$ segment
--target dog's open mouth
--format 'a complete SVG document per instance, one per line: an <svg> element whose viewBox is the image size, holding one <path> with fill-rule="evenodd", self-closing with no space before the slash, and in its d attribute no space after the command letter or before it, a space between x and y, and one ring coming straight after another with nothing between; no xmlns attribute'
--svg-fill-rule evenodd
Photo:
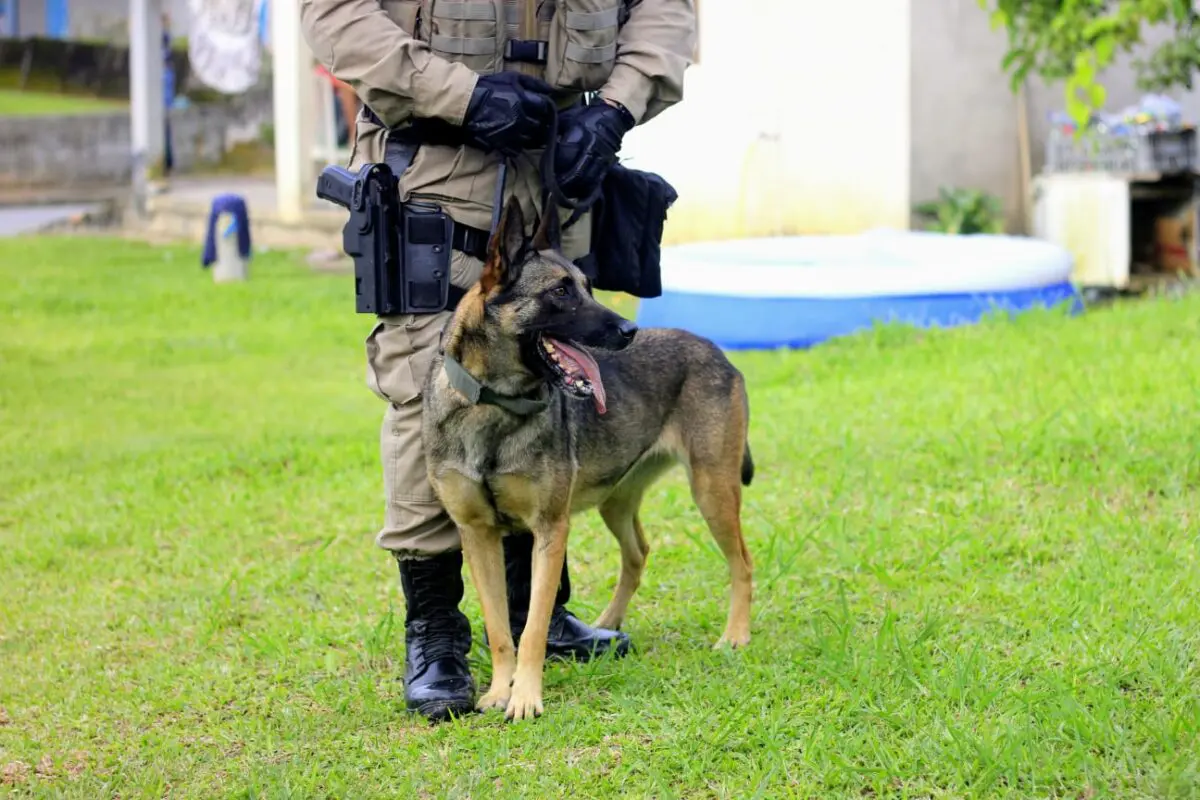
<svg viewBox="0 0 1200 800"><path fill-rule="evenodd" d="M556 339L543 335L538 338L538 351L561 388L571 396L581 399L591 397L599 414L604 414L606 410L606 396L597 363L590 355L581 349Z"/></svg>

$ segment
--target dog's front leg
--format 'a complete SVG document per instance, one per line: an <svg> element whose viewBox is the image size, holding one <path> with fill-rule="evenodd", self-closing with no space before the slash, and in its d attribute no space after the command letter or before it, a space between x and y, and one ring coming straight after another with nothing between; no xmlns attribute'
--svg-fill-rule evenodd
<svg viewBox="0 0 1200 800"><path fill-rule="evenodd" d="M496 528L459 526L463 550L482 607L492 661L493 675L489 691L476 703L479 711L508 706L516 667L515 649L509 620L501 532Z"/></svg>
<svg viewBox="0 0 1200 800"><path fill-rule="evenodd" d="M543 671L549 624L561 574L569 525L567 517L544 524L532 526L535 543L533 556L531 597L526 624L522 633L512 693L505 716L512 721L540 716L543 711L542 691L543 685Z"/></svg>

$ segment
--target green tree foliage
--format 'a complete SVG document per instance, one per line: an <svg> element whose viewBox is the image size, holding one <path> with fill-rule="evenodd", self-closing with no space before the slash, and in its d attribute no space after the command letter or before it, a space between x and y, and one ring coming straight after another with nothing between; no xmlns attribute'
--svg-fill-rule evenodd
<svg viewBox="0 0 1200 800"><path fill-rule="evenodd" d="M1142 44L1144 30L1165 25L1174 35L1143 58L1133 60L1141 90L1162 92L1174 87L1192 88L1194 75L1200 67L1200 25L1193 25L1196 15L1189 0L978 0L981 8L990 11L993 27L1006 29L1009 48L1001 64L1015 91L1031 73L1050 80L1065 80L1066 110L1082 129L1092 114L1106 104L1106 90L1097 77L1121 53L1131 53Z"/></svg>

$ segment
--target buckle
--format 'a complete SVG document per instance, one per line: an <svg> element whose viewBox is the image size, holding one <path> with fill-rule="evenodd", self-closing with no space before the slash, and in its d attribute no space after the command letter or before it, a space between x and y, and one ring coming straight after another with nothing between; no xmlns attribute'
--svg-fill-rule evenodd
<svg viewBox="0 0 1200 800"><path fill-rule="evenodd" d="M382 121L373 111L370 107L364 104L362 107L362 113L364 121L382 127L387 128Z"/></svg>
<svg viewBox="0 0 1200 800"><path fill-rule="evenodd" d="M486 231L457 223L453 227L451 244L452 248L460 251L481 261L487 261L490 234Z"/></svg>
<svg viewBox="0 0 1200 800"><path fill-rule="evenodd" d="M506 41L504 49L504 59L509 61L542 64L546 63L548 51L548 42L539 40L517 40L511 39Z"/></svg>

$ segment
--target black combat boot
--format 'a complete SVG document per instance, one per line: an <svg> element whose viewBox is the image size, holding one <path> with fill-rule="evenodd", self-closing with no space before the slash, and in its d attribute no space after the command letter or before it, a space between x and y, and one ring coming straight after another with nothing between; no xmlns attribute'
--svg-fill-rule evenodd
<svg viewBox="0 0 1200 800"><path fill-rule="evenodd" d="M629 652L631 645L629 637L621 632L588 626L564 608L570 597L570 584L566 558L564 563L547 636L546 659L575 659L583 661L612 650L615 657L623 657ZM520 635L524 628L530 602L532 571L533 536L530 532L506 536L503 541L505 558L510 623L515 643L519 646Z"/></svg>
<svg viewBox="0 0 1200 800"><path fill-rule="evenodd" d="M460 550L427 559L398 560L402 586L407 605L405 639L406 644L405 697L408 708L436 721L472 713L474 709L474 683L470 673L467 657L472 641L470 622L458 607L463 597L463 558Z"/></svg>

